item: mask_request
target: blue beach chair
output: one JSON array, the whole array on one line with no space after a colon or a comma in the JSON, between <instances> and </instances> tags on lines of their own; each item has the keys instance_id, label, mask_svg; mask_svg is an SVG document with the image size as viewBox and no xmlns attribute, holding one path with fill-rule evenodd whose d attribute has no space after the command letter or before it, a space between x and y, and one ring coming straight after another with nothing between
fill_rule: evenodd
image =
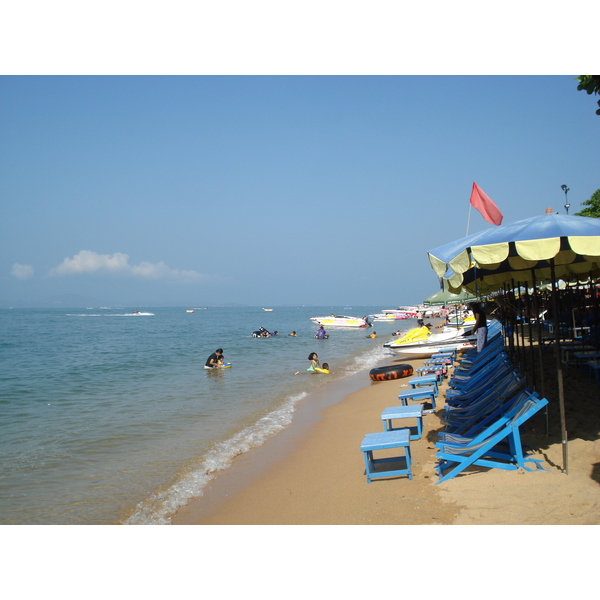
<instances>
[{"instance_id":1,"label":"blue beach chair","mask_svg":"<svg viewBox=\"0 0 600 600\"><path fill-rule=\"evenodd\" d=\"M516 369L502 378L470 402L466 402L458 406L446 405L440 415L441 422L445 425L445 431L462 435L472 435L481 428L483 423L500 408L506 406L509 400L523 388L525 387L526 381Z\"/></svg>"},{"instance_id":2,"label":"blue beach chair","mask_svg":"<svg viewBox=\"0 0 600 600\"><path fill-rule=\"evenodd\" d=\"M500 365L510 359L505 352L500 352L488 360L483 362L478 363L468 370L460 370L457 368L452 374L449 380L449 385L452 387L458 387L467 383L477 377L485 376L485 372L492 372Z\"/></svg>"},{"instance_id":3,"label":"blue beach chair","mask_svg":"<svg viewBox=\"0 0 600 600\"><path fill-rule=\"evenodd\" d=\"M445 394L446 404L453 406L459 406L473 401L487 391L496 386L498 382L507 375L515 370L514 365L507 359L494 365L493 369L483 371L475 377L473 377L459 387L447 389Z\"/></svg>"},{"instance_id":4,"label":"blue beach chair","mask_svg":"<svg viewBox=\"0 0 600 600\"><path fill-rule=\"evenodd\" d=\"M460 436L448 434L444 439L436 444L438 464L436 468L439 475L438 484L453 478L471 466L479 466L509 470L523 469L528 471L543 470L540 460L530 458L524 454L520 438L519 427L549 402L544 398L540 399L536 393L525 391L516 397L508 411L487 426L477 435L473 437Z\"/></svg>"}]
</instances>

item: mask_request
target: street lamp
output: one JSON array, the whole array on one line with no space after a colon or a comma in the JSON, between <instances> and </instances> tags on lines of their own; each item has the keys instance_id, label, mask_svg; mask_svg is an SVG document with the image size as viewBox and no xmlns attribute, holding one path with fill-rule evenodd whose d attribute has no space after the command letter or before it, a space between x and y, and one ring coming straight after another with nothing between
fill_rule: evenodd
<instances>
[{"instance_id":1,"label":"street lamp","mask_svg":"<svg viewBox=\"0 0 600 600\"><path fill-rule=\"evenodd\" d=\"M568 186L563 184L562 186L561 184L561 189L564 191L565 195L565 203L564 207L565 207L567 215L568 215L568 212L570 205L568 202L568 197L567 195L570 190L570 188L566 187Z\"/></svg>"}]
</instances>

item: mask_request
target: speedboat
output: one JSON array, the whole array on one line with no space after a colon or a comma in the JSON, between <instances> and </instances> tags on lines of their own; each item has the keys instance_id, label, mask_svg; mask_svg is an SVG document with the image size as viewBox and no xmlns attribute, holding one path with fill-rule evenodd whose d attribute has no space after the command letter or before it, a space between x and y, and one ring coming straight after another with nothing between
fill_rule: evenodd
<instances>
[{"instance_id":1,"label":"speedboat","mask_svg":"<svg viewBox=\"0 0 600 600\"><path fill-rule=\"evenodd\" d=\"M315 317L310 318L310 320L324 326L333 327L356 327L365 328L369 326L368 319L342 315L329 315L331 316Z\"/></svg>"},{"instance_id":2,"label":"speedboat","mask_svg":"<svg viewBox=\"0 0 600 600\"><path fill-rule=\"evenodd\" d=\"M472 329L475 324L475 317L468 317L463 319L453 319L448 321L444 327L444 331L447 331L461 329Z\"/></svg>"},{"instance_id":3,"label":"speedboat","mask_svg":"<svg viewBox=\"0 0 600 600\"><path fill-rule=\"evenodd\" d=\"M471 338L464 337L462 341L458 340L446 343L426 345L417 345L409 347L397 348L393 350L393 353L406 359L413 358L426 358L431 356L436 353L455 351L461 353L470 348L476 348L476 340L474 336Z\"/></svg>"},{"instance_id":4,"label":"speedboat","mask_svg":"<svg viewBox=\"0 0 600 600\"><path fill-rule=\"evenodd\" d=\"M403 307L401 306L396 309L390 309L382 310L381 312L386 314L390 314L394 315L396 319L418 318L419 309L416 307Z\"/></svg>"},{"instance_id":5,"label":"speedboat","mask_svg":"<svg viewBox=\"0 0 600 600\"><path fill-rule=\"evenodd\" d=\"M464 350L476 344L476 337L469 335L471 330L460 329L456 329L439 333L430 334L427 327L420 327L409 331L400 338L391 342L386 343L383 345L395 354L399 355L410 356L414 358L430 356L434 353L451 349L459 351Z\"/></svg>"},{"instance_id":6,"label":"speedboat","mask_svg":"<svg viewBox=\"0 0 600 600\"><path fill-rule=\"evenodd\" d=\"M373 314L369 315L369 319L373 321L395 321L397 317L395 315L387 313L375 313L377 314Z\"/></svg>"}]
</instances>

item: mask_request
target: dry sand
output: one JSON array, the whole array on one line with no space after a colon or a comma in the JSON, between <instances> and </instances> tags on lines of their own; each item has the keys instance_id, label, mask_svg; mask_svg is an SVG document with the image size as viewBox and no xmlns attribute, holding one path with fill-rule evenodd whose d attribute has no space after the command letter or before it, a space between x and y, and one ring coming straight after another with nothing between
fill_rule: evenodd
<instances>
[{"instance_id":1,"label":"dry sand","mask_svg":"<svg viewBox=\"0 0 600 600\"><path fill-rule=\"evenodd\" d=\"M592 525L600 522L600 388L575 366L564 367L566 416L568 431L568 474L562 473L563 459L557 396L556 363L551 345L544 350L544 392L550 403L547 418L543 410L522 427L522 439L543 462L546 472L508 471L497 469L471 468L452 480L437 485L435 443L442 426L436 413L424 416L424 439L412 442L413 480L404 477L376 480L368 484L365 477L363 455L359 449L364 434L382 430L381 412L384 408L398 404L397 395L401 387L408 387L407 380L371 382L367 372L357 375L359 389L333 405L317 407L311 419L299 414L297 424L259 448L237 458L232 467L214 481L205 495L182 509L173 520L173 524L254 525L312 524L317 525L366 525L569 524ZM541 390L540 370L538 364L536 388ZM391 357L387 364L408 362ZM443 406L444 384L437 407ZM413 359L415 369L423 361ZM326 396L328 385L321 391Z\"/></svg>"}]
</instances>

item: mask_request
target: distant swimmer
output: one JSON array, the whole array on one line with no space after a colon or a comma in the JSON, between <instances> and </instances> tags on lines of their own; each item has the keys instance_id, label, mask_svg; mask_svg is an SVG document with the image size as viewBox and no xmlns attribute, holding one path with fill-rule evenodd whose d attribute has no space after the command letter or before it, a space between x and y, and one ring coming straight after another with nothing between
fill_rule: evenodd
<instances>
[{"instance_id":1,"label":"distant swimmer","mask_svg":"<svg viewBox=\"0 0 600 600\"><path fill-rule=\"evenodd\" d=\"M297 335L298 334L294 331L291 333L287 335L289 336L296 337Z\"/></svg>"},{"instance_id":2,"label":"distant swimmer","mask_svg":"<svg viewBox=\"0 0 600 600\"><path fill-rule=\"evenodd\" d=\"M376 332L373 332L373 333L365 337L370 338L376 338L377 336Z\"/></svg>"},{"instance_id":3,"label":"distant swimmer","mask_svg":"<svg viewBox=\"0 0 600 600\"><path fill-rule=\"evenodd\" d=\"M267 330L263 327L260 327L259 330L254 331L252 334L253 337L270 337L272 334Z\"/></svg>"},{"instance_id":4,"label":"distant swimmer","mask_svg":"<svg viewBox=\"0 0 600 600\"><path fill-rule=\"evenodd\" d=\"M223 364L224 360L223 353L223 349L218 349L209 356L205 364L205 368L209 369L216 368Z\"/></svg>"}]
</instances>

